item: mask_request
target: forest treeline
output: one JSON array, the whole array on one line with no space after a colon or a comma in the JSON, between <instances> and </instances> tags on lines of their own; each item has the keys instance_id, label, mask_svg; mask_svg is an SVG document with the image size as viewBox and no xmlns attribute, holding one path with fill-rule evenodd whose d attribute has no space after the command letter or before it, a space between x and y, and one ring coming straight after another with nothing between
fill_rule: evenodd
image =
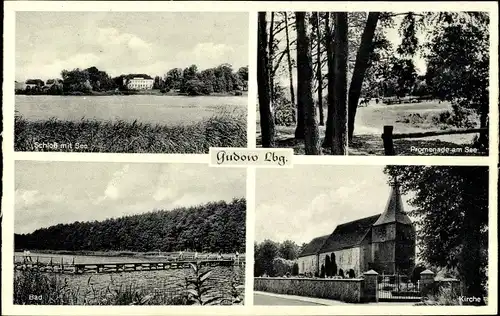
<instances>
[{"instance_id":1,"label":"forest treeline","mask_svg":"<svg viewBox=\"0 0 500 316\"><path fill-rule=\"evenodd\" d=\"M129 74L112 77L105 71L101 70L94 66L84 69L77 68L70 70L62 70L61 75L62 79L49 79L46 85L43 80L37 79L30 79L25 82L30 85L24 91L17 91L18 93L37 94L53 94L103 92L116 90L127 91L127 81L136 77L154 80L153 89L158 89L167 92L174 90L191 95L207 95L211 93L224 93L241 90L247 90L248 84L248 66L242 67L235 71L230 64L225 63L218 66L200 71L196 65L192 65L184 69L180 68L174 68L170 70L163 76L152 77L147 74Z\"/></svg>"},{"instance_id":2,"label":"forest treeline","mask_svg":"<svg viewBox=\"0 0 500 316\"><path fill-rule=\"evenodd\" d=\"M241 197L228 203L224 201L212 202L198 206L177 208L171 211L159 210L143 214L90 222L76 222L69 224L60 224L40 229L28 234L15 234L15 249L48 250L63 250L76 251L80 250L95 251L117 250L142 252L153 251L160 251L164 252L188 250L202 252L245 253L246 200Z\"/></svg>"}]
</instances>

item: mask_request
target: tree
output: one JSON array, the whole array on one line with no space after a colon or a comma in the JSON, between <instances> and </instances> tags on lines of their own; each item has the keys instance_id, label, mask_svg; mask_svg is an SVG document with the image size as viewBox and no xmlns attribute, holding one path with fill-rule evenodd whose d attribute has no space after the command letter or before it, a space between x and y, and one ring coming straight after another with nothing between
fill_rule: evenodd
<instances>
[{"instance_id":1,"label":"tree","mask_svg":"<svg viewBox=\"0 0 500 316\"><path fill-rule=\"evenodd\" d=\"M489 102L489 16L485 13L463 13L458 16L446 14L439 20L441 27L435 28L431 34L432 40L426 45L429 53L425 56L428 64L428 84L433 90L433 94L443 99L451 101L455 112L465 109L471 109L479 113L480 127L488 128ZM481 147L488 148L488 138L487 133L482 133L478 142Z\"/></svg>"},{"instance_id":2,"label":"tree","mask_svg":"<svg viewBox=\"0 0 500 316\"><path fill-rule=\"evenodd\" d=\"M486 294L486 274L488 258L488 167L456 166L449 167L437 166L387 166L384 171L392 178L397 177L403 194L410 191L414 193L414 197L409 200L409 204L416 208L409 214L417 218L417 235L419 242L421 259L432 265L452 269L457 267L462 285L462 293L466 296L483 298ZM479 304L485 304L483 299Z\"/></svg>"},{"instance_id":3,"label":"tree","mask_svg":"<svg viewBox=\"0 0 500 316\"><path fill-rule=\"evenodd\" d=\"M294 242L290 240L286 240L280 244L279 247L279 256L287 260L294 260L298 258L299 252L299 246Z\"/></svg>"},{"instance_id":4,"label":"tree","mask_svg":"<svg viewBox=\"0 0 500 316\"><path fill-rule=\"evenodd\" d=\"M273 260L278 257L278 245L274 242L270 240L265 240L260 244L255 244L255 259L254 272L255 276L261 276L265 274L270 276L274 276L273 265Z\"/></svg>"},{"instance_id":5,"label":"tree","mask_svg":"<svg viewBox=\"0 0 500 316\"><path fill-rule=\"evenodd\" d=\"M361 38L361 42L357 54L354 68L348 95L348 138L350 143L353 137L355 117L359 99L361 92L362 85L367 68L371 52L373 51L373 47L372 43L375 34L375 30L378 22L380 13L378 12L369 12L366 24Z\"/></svg>"},{"instance_id":6,"label":"tree","mask_svg":"<svg viewBox=\"0 0 500 316\"><path fill-rule=\"evenodd\" d=\"M288 17L287 12L284 12L285 27L286 49L287 59L288 63L287 64L288 66L289 76L290 94L292 106L294 107L296 106L294 89L293 74L292 68L293 68L291 55L290 48L290 41L288 27Z\"/></svg>"},{"instance_id":7,"label":"tree","mask_svg":"<svg viewBox=\"0 0 500 316\"><path fill-rule=\"evenodd\" d=\"M182 69L178 68L174 68L170 70L169 70L165 76L164 80L165 82L165 88L169 90L176 89L180 89L182 82Z\"/></svg>"},{"instance_id":8,"label":"tree","mask_svg":"<svg viewBox=\"0 0 500 316\"><path fill-rule=\"evenodd\" d=\"M334 139L332 149L332 154L337 155L347 155L347 135L346 131L347 109L347 70L348 48L348 33L347 12L335 12L335 26L336 32L334 52L335 56L335 67L334 71L335 75L334 88L334 116L333 133Z\"/></svg>"},{"instance_id":9,"label":"tree","mask_svg":"<svg viewBox=\"0 0 500 316\"><path fill-rule=\"evenodd\" d=\"M331 260L329 255L326 255L325 260L325 265L324 263L325 269L325 275L328 277L332 276L331 273Z\"/></svg>"},{"instance_id":10,"label":"tree","mask_svg":"<svg viewBox=\"0 0 500 316\"><path fill-rule=\"evenodd\" d=\"M298 108L303 110L304 135L305 151L306 155L316 155L320 154L318 124L316 120L316 111L312 97L312 71L310 49L309 40L306 29L305 22L305 12L296 12L297 46L297 82ZM298 118L300 121L300 117L298 114Z\"/></svg>"},{"instance_id":11,"label":"tree","mask_svg":"<svg viewBox=\"0 0 500 316\"><path fill-rule=\"evenodd\" d=\"M257 64L257 74L258 94L259 104L260 120L262 139L262 146L266 148L275 147L275 134L274 119L271 107L269 79L269 58L267 50L268 46L266 12L258 12L258 41Z\"/></svg>"},{"instance_id":12,"label":"tree","mask_svg":"<svg viewBox=\"0 0 500 316\"><path fill-rule=\"evenodd\" d=\"M337 267L338 269L336 262L336 258L335 253L332 252L331 255L331 266L330 273L332 276L336 276L337 274Z\"/></svg>"},{"instance_id":13,"label":"tree","mask_svg":"<svg viewBox=\"0 0 500 316\"><path fill-rule=\"evenodd\" d=\"M316 38L317 42L316 47L317 45L316 57L317 61L316 70L316 79L318 82L318 86L317 93L318 97L319 119L319 125L322 126L324 125L323 99L322 92L323 88L322 65L321 50L321 46L322 38L320 28L320 16L317 11L315 14L315 20Z\"/></svg>"},{"instance_id":14,"label":"tree","mask_svg":"<svg viewBox=\"0 0 500 316\"><path fill-rule=\"evenodd\" d=\"M85 70L81 70L78 68L69 71L64 69L61 74L63 81L63 87L64 91L69 92L84 92L84 93L92 91L92 86L90 82L90 77L89 73Z\"/></svg>"},{"instance_id":15,"label":"tree","mask_svg":"<svg viewBox=\"0 0 500 316\"><path fill-rule=\"evenodd\" d=\"M327 12L325 18L325 42L327 54L327 62L328 72L327 77L328 81L327 88L327 116L325 136L322 146L324 148L330 148L333 146L334 130L333 126L335 117L335 107L334 109L335 99L334 97L335 93L334 85L335 79L335 75L334 71L335 67L334 42L335 39L334 32L330 26L330 13Z\"/></svg>"},{"instance_id":16,"label":"tree","mask_svg":"<svg viewBox=\"0 0 500 316\"><path fill-rule=\"evenodd\" d=\"M244 91L248 90L248 66L243 66L245 67L240 67L237 72L237 74L240 79L242 83L242 87L241 87Z\"/></svg>"}]
</instances>

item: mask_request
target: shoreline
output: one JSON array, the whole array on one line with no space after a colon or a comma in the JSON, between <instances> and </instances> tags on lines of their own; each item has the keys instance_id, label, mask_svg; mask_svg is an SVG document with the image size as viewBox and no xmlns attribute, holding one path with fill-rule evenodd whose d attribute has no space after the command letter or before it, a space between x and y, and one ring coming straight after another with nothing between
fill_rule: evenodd
<instances>
[{"instance_id":1,"label":"shoreline","mask_svg":"<svg viewBox=\"0 0 500 316\"><path fill-rule=\"evenodd\" d=\"M214 93L207 95L189 95L185 93L175 92L167 92L163 93L158 90L146 90L144 91L121 91L117 92L113 91L100 92L82 93L70 93L54 94L38 93L32 94L15 92L15 96L59 96L63 97L67 96L84 97L91 96L89 97L100 96L132 96L136 95L157 96L173 96L196 97L248 97L248 91L240 91L242 95L237 95L235 92L231 93Z\"/></svg>"}]
</instances>

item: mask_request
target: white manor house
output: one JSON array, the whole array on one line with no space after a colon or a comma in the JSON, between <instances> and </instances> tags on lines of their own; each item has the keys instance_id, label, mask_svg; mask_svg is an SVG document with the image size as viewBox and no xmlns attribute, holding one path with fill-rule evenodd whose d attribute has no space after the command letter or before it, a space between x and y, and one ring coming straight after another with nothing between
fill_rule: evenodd
<instances>
[{"instance_id":1,"label":"white manor house","mask_svg":"<svg viewBox=\"0 0 500 316\"><path fill-rule=\"evenodd\" d=\"M154 79L146 75L128 75L123 78L123 84L127 89L132 90L149 90L153 89L154 81Z\"/></svg>"}]
</instances>

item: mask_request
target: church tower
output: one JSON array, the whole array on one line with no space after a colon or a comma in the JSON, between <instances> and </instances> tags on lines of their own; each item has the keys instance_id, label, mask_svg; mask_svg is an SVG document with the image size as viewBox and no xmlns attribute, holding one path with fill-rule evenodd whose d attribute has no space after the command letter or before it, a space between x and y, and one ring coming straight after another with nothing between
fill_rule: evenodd
<instances>
[{"instance_id":1,"label":"church tower","mask_svg":"<svg viewBox=\"0 0 500 316\"><path fill-rule=\"evenodd\" d=\"M372 225L372 254L373 266L379 274L396 274L394 273L409 274L413 270L415 263L415 227L410 219L404 211L403 204L397 180L394 180L391 186L391 192L385 209L376 222Z\"/></svg>"}]
</instances>

